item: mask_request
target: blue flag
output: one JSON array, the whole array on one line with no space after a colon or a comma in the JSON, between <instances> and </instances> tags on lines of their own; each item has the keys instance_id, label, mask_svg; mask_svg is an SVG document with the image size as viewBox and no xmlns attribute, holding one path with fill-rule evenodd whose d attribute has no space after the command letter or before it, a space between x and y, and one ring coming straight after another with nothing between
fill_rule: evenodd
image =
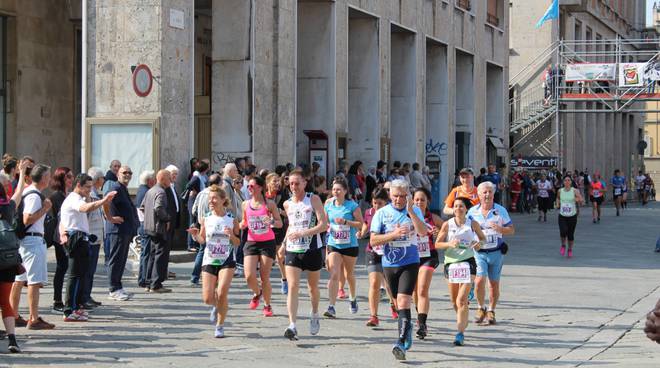
<instances>
[{"instance_id":1,"label":"blue flag","mask_svg":"<svg viewBox=\"0 0 660 368\"><path fill-rule=\"evenodd\" d=\"M544 22L548 20L554 19L558 19L559 17L559 1L557 0L553 0L551 4L543 16L538 22L536 25L536 29L537 28L541 27Z\"/></svg>"}]
</instances>

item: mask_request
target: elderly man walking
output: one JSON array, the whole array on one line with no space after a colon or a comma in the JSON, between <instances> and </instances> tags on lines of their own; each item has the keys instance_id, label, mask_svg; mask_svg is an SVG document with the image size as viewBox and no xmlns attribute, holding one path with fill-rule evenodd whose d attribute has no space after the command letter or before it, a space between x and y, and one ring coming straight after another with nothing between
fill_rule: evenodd
<instances>
[{"instance_id":1,"label":"elderly man walking","mask_svg":"<svg viewBox=\"0 0 660 368\"><path fill-rule=\"evenodd\" d=\"M156 180L157 182L146 194L141 206L144 216L144 230L145 234L149 239L151 249L147 266L151 281L147 290L156 293L164 293L171 292L171 289L164 288L162 284L167 278L167 268L169 259L170 245L172 234L170 230L173 225L171 213L168 209L168 193L171 182L171 175L169 171L165 170L160 170L157 174Z\"/></svg>"},{"instance_id":2,"label":"elderly man walking","mask_svg":"<svg viewBox=\"0 0 660 368\"><path fill-rule=\"evenodd\" d=\"M508 247L503 240L503 235L513 235L515 230L510 217L506 209L498 204L494 203L494 199L496 191L496 185L489 181L484 181L477 188L479 199L479 204L471 208L468 212L468 218L479 223L486 238L486 243L474 254L477 265L477 274L475 279L477 300L479 309L477 310L476 323L483 323L491 325L496 323L495 314L495 308L500 296L500 277L503 265L504 255L507 251ZM485 287L486 279L488 279L489 287L489 306L485 307Z\"/></svg>"},{"instance_id":3,"label":"elderly man walking","mask_svg":"<svg viewBox=\"0 0 660 368\"><path fill-rule=\"evenodd\" d=\"M109 284L109 298L113 300L122 301L127 301L133 296L123 289L122 279L128 256L130 242L137 232L138 224L137 211L129 195L127 187L133 174L129 166L122 166L118 172L118 182L111 187L109 191L116 191L117 193L111 201L104 204L104 210L111 216L106 223L106 236L109 245L108 264Z\"/></svg>"}]
</instances>

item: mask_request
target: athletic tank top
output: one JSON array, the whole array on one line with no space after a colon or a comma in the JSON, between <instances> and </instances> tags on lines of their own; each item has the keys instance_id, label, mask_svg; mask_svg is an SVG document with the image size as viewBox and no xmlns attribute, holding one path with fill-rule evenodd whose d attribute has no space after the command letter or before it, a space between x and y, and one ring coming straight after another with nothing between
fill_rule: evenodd
<instances>
[{"instance_id":1,"label":"athletic tank top","mask_svg":"<svg viewBox=\"0 0 660 368\"><path fill-rule=\"evenodd\" d=\"M574 189L572 187L568 192L563 188L559 190L560 204L559 214L565 217L569 217L573 216L577 214L577 209Z\"/></svg>"},{"instance_id":2,"label":"athletic tank top","mask_svg":"<svg viewBox=\"0 0 660 368\"><path fill-rule=\"evenodd\" d=\"M592 194L594 198L598 198L602 196L602 192L604 189L604 187L601 180L598 180L593 183L592 184Z\"/></svg>"},{"instance_id":3,"label":"athletic tank top","mask_svg":"<svg viewBox=\"0 0 660 368\"><path fill-rule=\"evenodd\" d=\"M233 229L234 223L233 224L234 218L228 211L225 216L219 216L212 214L208 215L204 220L206 246L204 252L202 265L208 265L221 266L229 258L233 256L233 247L230 242L230 237L224 233L225 228Z\"/></svg>"},{"instance_id":4,"label":"athletic tank top","mask_svg":"<svg viewBox=\"0 0 660 368\"><path fill-rule=\"evenodd\" d=\"M420 258L431 257L430 251L435 250L433 239L432 230L434 226L431 212L427 211L425 215L424 220L426 226L429 231L426 236L421 236L417 235L418 239L417 245Z\"/></svg>"},{"instance_id":5,"label":"athletic tank top","mask_svg":"<svg viewBox=\"0 0 660 368\"><path fill-rule=\"evenodd\" d=\"M302 231L312 228L317 225L317 220L315 212L311 202L312 193L307 193L301 202L295 202L291 199L287 200L287 216L289 220L289 233L293 232ZM310 249L317 249L321 248L319 243L320 237L316 235L309 237L302 237L294 241L287 239L285 240L286 246L286 251L294 253L304 253Z\"/></svg>"},{"instance_id":6,"label":"athletic tank top","mask_svg":"<svg viewBox=\"0 0 660 368\"><path fill-rule=\"evenodd\" d=\"M270 225L270 214L266 204L265 203L258 209L252 209L252 201L250 200L247 204L245 212L245 215L247 219L248 227L248 235L247 237L248 241L257 242L263 242L273 240L275 239L275 235Z\"/></svg>"},{"instance_id":7,"label":"athletic tank top","mask_svg":"<svg viewBox=\"0 0 660 368\"><path fill-rule=\"evenodd\" d=\"M459 241L459 244L458 248L449 248L444 250L445 258L444 263L449 264L459 262L474 257L474 251L470 245L476 240L476 235L472 228L472 220L466 217L466 223L459 227L456 223L456 219L455 217L448 220L448 229L447 242L455 239Z\"/></svg>"}]
</instances>

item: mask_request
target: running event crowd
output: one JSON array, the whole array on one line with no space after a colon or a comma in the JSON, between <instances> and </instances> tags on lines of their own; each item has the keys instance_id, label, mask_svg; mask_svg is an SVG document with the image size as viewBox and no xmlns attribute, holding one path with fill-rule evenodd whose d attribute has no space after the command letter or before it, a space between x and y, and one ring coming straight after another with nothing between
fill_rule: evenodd
<instances>
[{"instance_id":1,"label":"running event crowd","mask_svg":"<svg viewBox=\"0 0 660 368\"><path fill-rule=\"evenodd\" d=\"M504 239L515 232L508 210L532 212L538 207L538 221L547 221L547 211L558 209L562 256L573 257L573 236L580 206L590 201L593 207L593 223L600 223L600 208L609 186L619 214L626 206L629 181L616 170L608 185L597 171L593 174L551 171L532 174L517 169L507 178L500 175L493 164L476 176L470 167L457 171L454 185L437 214L430 211L432 179L427 168L419 165L381 162L367 171L359 160L351 165L343 164L330 183L319 172L319 164L301 168L290 164L259 170L247 157L225 164L221 172L212 172L209 160L191 159L186 187L177 188L179 169L171 164L162 170L136 173L115 159L106 172L97 166L77 175L65 166L53 169L26 156L20 159L5 153L0 178L0 243L20 243L14 262L10 256L0 262L0 306L11 353L21 352L15 338L15 326L36 330L56 328L38 314L40 290L47 284L53 284L53 309L62 313L63 322L87 322L90 311L103 305L91 297L99 255L103 248L108 284L108 299L127 302L134 296L123 288L122 279L130 252L139 252L138 284L147 293L170 293L165 282L176 276L168 270L170 250L179 239L186 242L188 251L197 253L189 284L201 288L202 301L211 307L209 315L215 337L224 337L233 277L244 277L252 295L248 309L260 309L264 317L273 317L271 269L277 263L280 293L286 296L288 324L283 333L289 340L298 340L298 300L301 281L305 272L312 308L306 333L319 335L321 316L333 320L339 313L336 299L348 299L348 313L358 313L355 267L360 252L365 252L369 283L367 327L379 326L379 300L389 298L389 315L399 323L392 354L403 361L413 342L413 332L419 340L428 336L427 321L430 310L429 292L435 269L440 269L447 283L450 300L456 312L456 333L453 344L463 346L469 317L469 300L476 299L475 323L482 325L496 324L495 309L500 296L500 276L508 246ZM653 181L641 172L633 183L643 204L654 196ZM47 268L48 247L54 249L58 267L49 283ZM328 271L326 307L321 310L320 270ZM28 313L23 317L18 308L23 289L27 289ZM140 184L134 197L129 195L128 186L135 174ZM360 239L367 245L360 251ZM413 323L413 304L417 320Z\"/></svg>"}]
</instances>

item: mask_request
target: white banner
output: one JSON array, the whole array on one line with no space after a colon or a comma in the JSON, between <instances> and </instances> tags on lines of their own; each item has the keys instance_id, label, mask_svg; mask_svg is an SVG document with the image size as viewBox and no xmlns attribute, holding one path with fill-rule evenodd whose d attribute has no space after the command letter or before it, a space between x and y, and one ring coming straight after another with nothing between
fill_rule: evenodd
<instances>
[{"instance_id":1,"label":"white banner","mask_svg":"<svg viewBox=\"0 0 660 368\"><path fill-rule=\"evenodd\" d=\"M567 64L566 67L565 79L567 82L580 81L614 81L616 77L616 64L610 63L580 63L576 64Z\"/></svg>"}]
</instances>

